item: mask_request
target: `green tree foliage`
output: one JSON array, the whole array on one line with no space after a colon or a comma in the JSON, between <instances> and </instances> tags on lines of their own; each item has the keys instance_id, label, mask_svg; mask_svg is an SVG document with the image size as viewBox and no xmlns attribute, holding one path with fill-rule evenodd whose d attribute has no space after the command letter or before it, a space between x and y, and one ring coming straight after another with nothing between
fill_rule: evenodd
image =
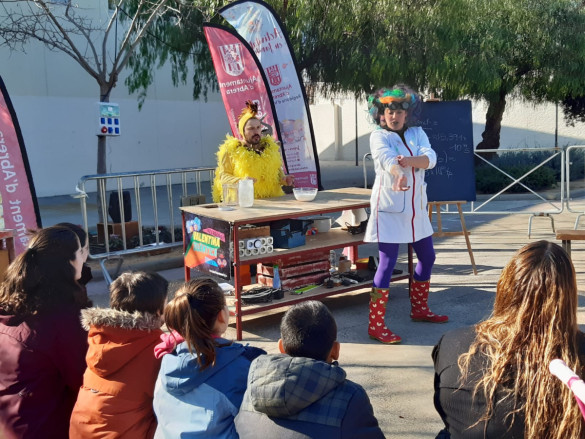
<instances>
[{"instance_id":1,"label":"green tree foliage","mask_svg":"<svg viewBox=\"0 0 585 439\"><path fill-rule=\"evenodd\" d=\"M498 148L502 118L508 97L522 98L532 102L559 101L569 95L578 96L585 95L585 83L582 72L585 58L585 7L582 2L566 0L381 0L377 2L358 0L267 0L280 17L288 31L299 69L311 84L325 95L338 92L368 93L383 85L404 82L420 90L431 92L444 99L471 98L487 101L488 105L483 141L477 146L481 149ZM156 30L152 38L145 38L131 63L134 72L126 82L131 91L139 91L143 98L151 80L151 68L169 59L173 62L173 83L185 82L189 66L194 68L194 97L205 96L208 91L217 89L211 60L201 29L204 20L225 24L216 11L230 2L223 0L195 0L191 3L177 2L178 15L161 16L154 26Z\"/></svg>"}]
</instances>

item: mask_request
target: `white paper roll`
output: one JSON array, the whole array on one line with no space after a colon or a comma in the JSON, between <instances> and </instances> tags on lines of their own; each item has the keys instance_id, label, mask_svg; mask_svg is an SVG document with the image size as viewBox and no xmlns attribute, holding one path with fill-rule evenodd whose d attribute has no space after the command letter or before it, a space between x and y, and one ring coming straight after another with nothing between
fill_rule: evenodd
<instances>
[{"instance_id":1,"label":"white paper roll","mask_svg":"<svg viewBox=\"0 0 585 439\"><path fill-rule=\"evenodd\" d=\"M261 237L260 240L262 246L265 246L267 243L267 238L265 237Z\"/></svg>"},{"instance_id":2,"label":"white paper roll","mask_svg":"<svg viewBox=\"0 0 585 439\"><path fill-rule=\"evenodd\" d=\"M259 254L259 250L258 248L254 248L251 250L252 254L253 255L257 255Z\"/></svg>"},{"instance_id":3,"label":"white paper roll","mask_svg":"<svg viewBox=\"0 0 585 439\"><path fill-rule=\"evenodd\" d=\"M250 249L254 248L254 241L256 240L252 239L248 239L246 242L246 248L248 249Z\"/></svg>"},{"instance_id":4,"label":"white paper roll","mask_svg":"<svg viewBox=\"0 0 585 439\"><path fill-rule=\"evenodd\" d=\"M244 252L244 256L251 256L252 254L252 250L248 249L245 249Z\"/></svg>"},{"instance_id":5,"label":"white paper roll","mask_svg":"<svg viewBox=\"0 0 585 439\"><path fill-rule=\"evenodd\" d=\"M244 240L240 240L239 243L239 248L241 249L245 248L245 242Z\"/></svg>"},{"instance_id":6,"label":"white paper roll","mask_svg":"<svg viewBox=\"0 0 585 439\"><path fill-rule=\"evenodd\" d=\"M267 253L269 253L273 252L273 247L272 245L268 245L267 248Z\"/></svg>"},{"instance_id":7,"label":"white paper roll","mask_svg":"<svg viewBox=\"0 0 585 439\"><path fill-rule=\"evenodd\" d=\"M273 237L272 236L265 238L267 239L267 243L268 245L272 245L273 243Z\"/></svg>"},{"instance_id":8,"label":"white paper roll","mask_svg":"<svg viewBox=\"0 0 585 439\"><path fill-rule=\"evenodd\" d=\"M254 246L257 250L258 249L262 246L262 244L260 239L256 239L254 242Z\"/></svg>"},{"instance_id":9,"label":"white paper roll","mask_svg":"<svg viewBox=\"0 0 585 439\"><path fill-rule=\"evenodd\" d=\"M239 256L241 257L245 255L245 249L240 248L239 251Z\"/></svg>"},{"instance_id":10,"label":"white paper roll","mask_svg":"<svg viewBox=\"0 0 585 439\"><path fill-rule=\"evenodd\" d=\"M266 246L263 246L259 248L259 253L261 254L265 254L267 253L267 249Z\"/></svg>"}]
</instances>

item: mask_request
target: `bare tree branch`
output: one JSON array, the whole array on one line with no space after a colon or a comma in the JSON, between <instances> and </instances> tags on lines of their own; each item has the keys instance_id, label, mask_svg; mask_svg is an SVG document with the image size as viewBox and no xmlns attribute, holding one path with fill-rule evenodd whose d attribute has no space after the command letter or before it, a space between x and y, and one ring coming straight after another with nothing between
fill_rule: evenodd
<instances>
[{"instance_id":1,"label":"bare tree branch","mask_svg":"<svg viewBox=\"0 0 585 439\"><path fill-rule=\"evenodd\" d=\"M120 73L125 66L136 47L144 36L147 30L150 26L155 18L161 13L161 11L168 1L169 0L161 0L157 2L153 2L153 8L148 13L148 20L143 24L141 29L137 31L133 38L132 44L128 44L129 38L125 39L124 43L122 44L120 52L123 56L115 69L117 73ZM136 20L138 16L138 10L133 20L133 26L136 26ZM127 37L131 36L131 32L127 32Z\"/></svg>"},{"instance_id":2,"label":"bare tree branch","mask_svg":"<svg viewBox=\"0 0 585 439\"><path fill-rule=\"evenodd\" d=\"M165 12L168 0L117 0L116 8L110 12L107 20L95 20L78 6L70 2L66 4L54 3L49 0L0 0L0 45L13 50L25 51L32 40L40 41L49 50L64 53L80 65L98 83L100 100L108 101L111 90L116 86L119 74L129 61L130 57L149 27L157 17ZM98 135L98 173L106 173L106 138ZM125 8L134 11L130 21L119 20L119 13ZM111 41L112 29L116 28L115 41ZM118 25L122 30L122 36L118 38ZM112 54L112 46L116 48Z\"/></svg>"}]
</instances>

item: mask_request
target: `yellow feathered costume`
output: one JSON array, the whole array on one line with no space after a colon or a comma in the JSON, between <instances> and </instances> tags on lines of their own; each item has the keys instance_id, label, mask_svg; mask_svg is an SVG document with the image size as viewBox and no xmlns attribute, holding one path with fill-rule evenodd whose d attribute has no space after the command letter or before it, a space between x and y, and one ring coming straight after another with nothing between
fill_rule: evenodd
<instances>
[{"instance_id":1,"label":"yellow feathered costume","mask_svg":"<svg viewBox=\"0 0 585 439\"><path fill-rule=\"evenodd\" d=\"M225 142L220 147L217 153L218 161L212 194L214 202L220 202L223 194L222 185L225 183L238 184L239 180L247 177L256 179L254 186L254 198L264 198L275 197L284 195L281 185L284 174L282 170L282 160L279 147L270 136L263 136L260 142L260 149L264 147L263 151L259 153L245 147L242 141L232 136L228 135Z\"/></svg>"}]
</instances>

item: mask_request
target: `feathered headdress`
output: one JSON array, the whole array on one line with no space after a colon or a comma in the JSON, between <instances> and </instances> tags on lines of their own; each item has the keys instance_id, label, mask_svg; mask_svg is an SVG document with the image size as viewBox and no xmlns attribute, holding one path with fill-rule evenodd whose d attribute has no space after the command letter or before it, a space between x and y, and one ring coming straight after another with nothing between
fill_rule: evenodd
<instances>
[{"instance_id":1,"label":"feathered headdress","mask_svg":"<svg viewBox=\"0 0 585 439\"><path fill-rule=\"evenodd\" d=\"M244 133L244 129L247 122L251 119L256 117L258 110L258 104L248 100L246 102L246 106L242 111L239 117L238 128L242 138L245 138Z\"/></svg>"}]
</instances>

